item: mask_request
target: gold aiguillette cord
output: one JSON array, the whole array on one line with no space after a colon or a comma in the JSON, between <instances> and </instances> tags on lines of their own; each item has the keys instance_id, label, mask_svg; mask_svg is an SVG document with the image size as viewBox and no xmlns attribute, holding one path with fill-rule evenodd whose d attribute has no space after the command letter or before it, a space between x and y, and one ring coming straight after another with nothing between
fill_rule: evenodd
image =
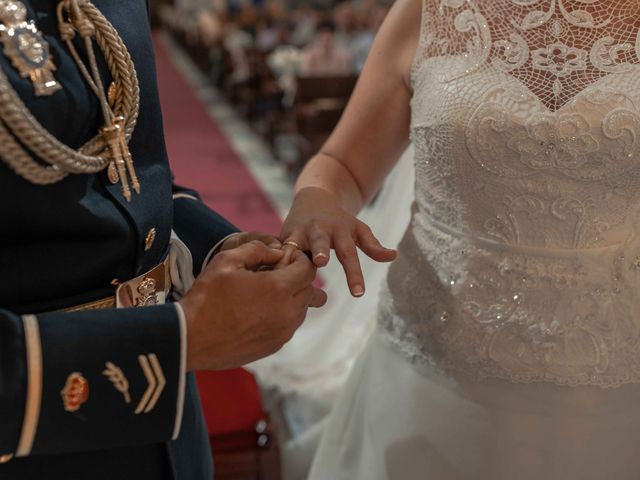
<instances>
[{"instance_id":1,"label":"gold aiguillette cord","mask_svg":"<svg viewBox=\"0 0 640 480\"><path fill-rule=\"evenodd\" d=\"M100 102L104 123L101 129L78 149L74 149L62 143L37 121L13 87L4 71L4 67L0 69L0 160L25 180L35 185L48 185L58 183L70 174L95 174L106 169L109 180L113 183L121 182L123 193L127 200L131 200L131 189L138 193L140 188L129 149L127 144L135 128L139 112L140 94L138 80L133 62L126 46L115 28L89 0L59 0L57 10L58 23L61 39L65 41L82 75ZM95 59L94 42L102 53L113 81L109 98L113 103L107 101ZM0 0L0 13L23 9L26 22L26 10L19 0ZM73 41L77 36L83 41L87 54L87 67L78 54ZM20 45L17 51L21 52L29 46Z\"/></svg>"},{"instance_id":2,"label":"gold aiguillette cord","mask_svg":"<svg viewBox=\"0 0 640 480\"><path fill-rule=\"evenodd\" d=\"M93 41L95 37L95 26L84 13L79 5L87 0L63 0L58 7L58 18L61 35L68 47L83 76L99 100L105 124L100 130L110 155L111 167L115 168L123 195L127 201L131 201L131 188L138 194L140 193L140 184L136 174L132 158L126 138L125 131L126 119L122 116L115 116L110 106L100 75L95 55ZM83 41L87 52L90 70L88 70L78 53L72 41L76 32ZM68 10L68 20L64 19L63 10Z\"/></svg>"}]
</instances>

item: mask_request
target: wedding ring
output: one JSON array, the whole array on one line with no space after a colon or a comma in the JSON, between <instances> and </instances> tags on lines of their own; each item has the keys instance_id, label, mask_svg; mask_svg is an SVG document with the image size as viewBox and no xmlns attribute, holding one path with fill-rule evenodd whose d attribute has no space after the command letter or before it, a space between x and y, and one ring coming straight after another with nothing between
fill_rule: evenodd
<instances>
[{"instance_id":1,"label":"wedding ring","mask_svg":"<svg viewBox=\"0 0 640 480\"><path fill-rule=\"evenodd\" d=\"M298 243L292 240L288 240L284 242L284 245L289 245L294 247L297 249L301 250L301 248Z\"/></svg>"}]
</instances>

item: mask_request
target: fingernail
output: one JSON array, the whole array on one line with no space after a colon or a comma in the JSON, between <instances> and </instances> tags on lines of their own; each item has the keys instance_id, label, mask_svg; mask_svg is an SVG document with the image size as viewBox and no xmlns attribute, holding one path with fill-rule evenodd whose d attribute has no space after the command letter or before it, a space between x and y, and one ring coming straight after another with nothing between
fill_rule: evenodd
<instances>
[{"instance_id":1,"label":"fingernail","mask_svg":"<svg viewBox=\"0 0 640 480\"><path fill-rule=\"evenodd\" d=\"M271 248L276 249L280 249L282 248L282 244L279 242L273 242L268 245Z\"/></svg>"},{"instance_id":2,"label":"fingernail","mask_svg":"<svg viewBox=\"0 0 640 480\"><path fill-rule=\"evenodd\" d=\"M314 259L326 259L327 257L326 253L320 252L314 256Z\"/></svg>"},{"instance_id":3,"label":"fingernail","mask_svg":"<svg viewBox=\"0 0 640 480\"><path fill-rule=\"evenodd\" d=\"M356 285L355 287L354 285L352 292L355 297L360 297L364 295L364 290L362 286L360 285Z\"/></svg>"}]
</instances>

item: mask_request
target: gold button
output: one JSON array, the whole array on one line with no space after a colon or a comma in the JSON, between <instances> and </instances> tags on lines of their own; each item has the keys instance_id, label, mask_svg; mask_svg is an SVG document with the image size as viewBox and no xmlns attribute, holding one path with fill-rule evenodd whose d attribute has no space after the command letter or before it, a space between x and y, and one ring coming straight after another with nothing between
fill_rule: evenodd
<instances>
[{"instance_id":1,"label":"gold button","mask_svg":"<svg viewBox=\"0 0 640 480\"><path fill-rule=\"evenodd\" d=\"M0 455L0 464L3 464L8 462L12 459L14 455L12 454L3 454L5 455Z\"/></svg>"},{"instance_id":2,"label":"gold button","mask_svg":"<svg viewBox=\"0 0 640 480\"><path fill-rule=\"evenodd\" d=\"M145 240L145 251L149 251L152 247L156 237L156 230L155 228L151 228L147 234Z\"/></svg>"}]
</instances>

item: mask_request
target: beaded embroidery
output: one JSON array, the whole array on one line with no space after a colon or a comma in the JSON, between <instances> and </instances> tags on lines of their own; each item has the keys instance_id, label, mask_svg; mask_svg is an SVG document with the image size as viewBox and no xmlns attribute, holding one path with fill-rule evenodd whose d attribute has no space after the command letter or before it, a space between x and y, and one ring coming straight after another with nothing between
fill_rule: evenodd
<instances>
[{"instance_id":1,"label":"beaded embroidery","mask_svg":"<svg viewBox=\"0 0 640 480\"><path fill-rule=\"evenodd\" d=\"M380 323L389 340L415 361L430 361L450 372L465 372L479 378L490 377L519 382L544 381L567 385L613 386L640 381L640 60L640 3L627 1L531 0L425 0L420 48L412 72L413 89L411 135L416 148L416 197L413 220L400 248L400 258L392 265L381 303Z\"/></svg>"}]
</instances>

